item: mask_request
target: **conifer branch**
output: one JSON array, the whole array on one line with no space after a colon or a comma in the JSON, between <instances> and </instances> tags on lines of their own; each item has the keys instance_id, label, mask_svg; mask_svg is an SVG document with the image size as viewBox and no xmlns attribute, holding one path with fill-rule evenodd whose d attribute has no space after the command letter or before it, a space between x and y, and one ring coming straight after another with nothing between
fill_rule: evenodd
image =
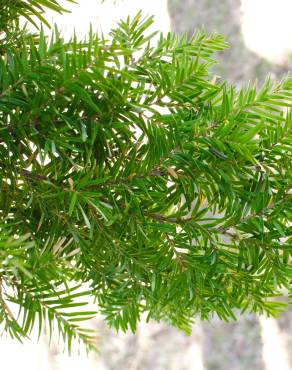
<instances>
[{"instance_id":1,"label":"conifer branch","mask_svg":"<svg viewBox=\"0 0 292 370\"><path fill-rule=\"evenodd\" d=\"M142 312L147 312L150 319L162 319L188 332L194 316L206 318L214 314L225 320L234 319L233 309L277 315L286 306L271 299L290 287L291 239L291 179L292 77L275 84L269 79L259 90L255 85L238 89L217 78L208 68L215 62L214 54L227 46L222 36L200 32L189 38L170 34L155 43L147 32L153 20L138 13L134 18L123 21L111 32L111 39L107 40L90 31L85 40L72 39L65 43L56 30L49 42L41 29L36 36L28 36L16 21L21 12L31 22L34 11L41 22L46 7L63 12L57 0L22 1L18 3L4 3L0 19L0 131L0 216L0 263L2 267L0 286L0 319L6 332L20 340L26 338L34 327L56 329L70 351L73 338L79 339L91 350L95 334L79 324L93 316L94 312L83 309L88 299L93 298L109 325L117 329L135 331ZM8 305L10 301L20 306L20 315L13 317ZM83 285L91 287L79 292Z\"/></svg>"}]
</instances>

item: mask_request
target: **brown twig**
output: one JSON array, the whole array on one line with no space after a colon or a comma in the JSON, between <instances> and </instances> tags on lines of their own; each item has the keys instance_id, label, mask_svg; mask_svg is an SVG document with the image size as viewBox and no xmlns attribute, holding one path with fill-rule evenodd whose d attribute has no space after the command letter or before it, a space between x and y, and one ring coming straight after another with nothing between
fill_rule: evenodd
<instances>
[{"instance_id":1,"label":"brown twig","mask_svg":"<svg viewBox=\"0 0 292 370\"><path fill-rule=\"evenodd\" d=\"M3 287L2 278L0 278L0 302L5 312L10 318L11 319L15 321L15 319L10 309L6 303L3 295Z\"/></svg>"}]
</instances>

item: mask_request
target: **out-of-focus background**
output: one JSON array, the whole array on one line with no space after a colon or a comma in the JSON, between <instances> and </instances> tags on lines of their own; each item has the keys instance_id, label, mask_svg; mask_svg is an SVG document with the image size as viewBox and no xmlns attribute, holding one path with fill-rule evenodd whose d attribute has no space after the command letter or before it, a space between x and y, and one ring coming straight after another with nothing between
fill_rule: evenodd
<instances>
[{"instance_id":1,"label":"out-of-focus background","mask_svg":"<svg viewBox=\"0 0 292 370\"><path fill-rule=\"evenodd\" d=\"M49 345L46 336L42 337L40 342L28 341L23 345L4 338L0 339L0 368L12 370L59 370L63 369L106 370L292 370L292 310L280 315L277 320L251 315L239 318L235 323L224 323L215 319L208 323L197 321L194 325L192 335L188 337L178 330L156 323L141 323L136 334L119 334L107 328L101 316L91 323L99 332L98 346L101 353L87 357L83 354L70 357L63 354L57 342ZM48 12L46 19L55 21L66 37L70 36L75 28L78 36L86 35L90 21L95 28L107 33L117 20L130 14L134 14L141 8L145 14L155 14L155 28L165 32L171 30L180 34L186 32L191 35L197 28L203 28L209 32L217 32L225 35L232 48L218 56L219 63L215 72L238 86L257 79L261 84L268 73L274 78L281 79L292 67L292 0L127 0L108 0L104 3L99 0L79 0L80 4L70 6L73 12L59 17Z\"/></svg>"}]
</instances>

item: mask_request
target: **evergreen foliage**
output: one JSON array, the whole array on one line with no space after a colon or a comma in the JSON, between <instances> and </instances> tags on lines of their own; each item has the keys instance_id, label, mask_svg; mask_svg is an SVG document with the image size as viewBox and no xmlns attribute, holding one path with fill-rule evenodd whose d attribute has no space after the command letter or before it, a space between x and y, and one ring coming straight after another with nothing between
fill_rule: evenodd
<instances>
[{"instance_id":1,"label":"evergreen foliage","mask_svg":"<svg viewBox=\"0 0 292 370\"><path fill-rule=\"evenodd\" d=\"M82 308L92 296L109 325L118 329L135 331L141 313L148 312L148 319L163 320L188 332L195 316L206 320L216 313L223 320L235 319L235 310L275 315L286 306L275 298L288 288L291 277L291 176L292 79L288 77L276 85L269 80L258 90L254 85L238 89L213 75L209 69L214 63L213 53L227 48L222 36L198 33L190 39L169 34L152 43L153 34L146 33L153 20L140 15L120 22L109 40L91 30L86 40L81 41L75 36L66 43L56 28L48 40L42 29L34 35L19 26L18 17L22 15L32 22L34 14L43 22L42 12L46 6L61 12L61 8L55 0L0 1L0 190L0 319L5 332L21 340L29 335L33 327L59 332L70 349L72 339L78 338L89 348L94 347L94 333L80 325L95 313ZM19 307L19 317L11 312L11 303Z\"/></svg>"}]
</instances>

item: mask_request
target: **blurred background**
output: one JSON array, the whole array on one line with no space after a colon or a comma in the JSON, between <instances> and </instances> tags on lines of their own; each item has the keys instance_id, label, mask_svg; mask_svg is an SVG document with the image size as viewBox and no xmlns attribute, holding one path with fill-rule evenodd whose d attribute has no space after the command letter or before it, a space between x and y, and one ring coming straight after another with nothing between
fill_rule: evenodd
<instances>
[{"instance_id":1,"label":"blurred background","mask_svg":"<svg viewBox=\"0 0 292 370\"><path fill-rule=\"evenodd\" d=\"M99 333L98 346L100 353L91 355L87 358L85 354L69 356L63 354L57 342L50 345L45 335L39 342L30 341L22 345L5 338L0 339L0 349L1 369L15 370L19 368L23 370L59 370L63 369L106 370L292 370L292 310L280 315L277 320L251 315L239 318L237 322L225 323L215 319L208 323L198 321L194 324L192 336L187 336L177 330L158 323L141 323L136 334L126 333L119 333L109 330L100 316L91 325L97 328ZM135 13L141 8L145 14L155 14L155 28L165 33L170 30L180 34L187 32L190 36L197 28L203 28L209 33L217 32L224 35L232 47L218 56L219 63L215 73L240 86L256 79L260 85L269 73L274 79L280 79L288 73L292 65L292 0L112 0L108 0L104 3L99 0L79 0L80 4L70 6L71 13L61 16L48 12L45 18L55 21L66 37L70 37L75 29L79 37L86 35L90 21L95 28L107 33L119 19Z\"/></svg>"}]
</instances>

